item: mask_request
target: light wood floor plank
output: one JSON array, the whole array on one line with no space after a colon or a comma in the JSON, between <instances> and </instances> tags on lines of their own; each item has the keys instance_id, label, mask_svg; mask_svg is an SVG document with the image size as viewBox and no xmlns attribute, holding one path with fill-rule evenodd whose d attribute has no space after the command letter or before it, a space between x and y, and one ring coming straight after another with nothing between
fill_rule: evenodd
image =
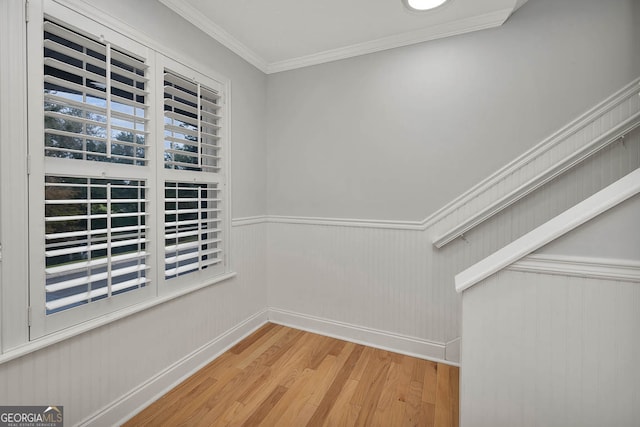
<instances>
[{"instance_id":1,"label":"light wood floor plank","mask_svg":"<svg viewBox=\"0 0 640 427\"><path fill-rule=\"evenodd\" d=\"M362 354L364 347L360 345L352 345L343 347L348 355L348 357L335 377L331 385L324 394L322 400L318 403L317 408L307 425L316 426L321 426L336 402L338 401L340 395L343 391L351 373L357 364ZM354 382L356 386L358 382Z\"/></svg>"},{"instance_id":2,"label":"light wood floor plank","mask_svg":"<svg viewBox=\"0 0 640 427\"><path fill-rule=\"evenodd\" d=\"M435 411L435 427L443 427L458 426L457 407L454 403L458 397L458 369L447 365L438 365L437 374L436 398Z\"/></svg>"},{"instance_id":3,"label":"light wood floor plank","mask_svg":"<svg viewBox=\"0 0 640 427\"><path fill-rule=\"evenodd\" d=\"M434 404L436 403L437 371L440 365L434 362L428 361L424 361L425 371L423 382L423 387L422 402Z\"/></svg>"},{"instance_id":4,"label":"light wood floor plank","mask_svg":"<svg viewBox=\"0 0 640 427\"><path fill-rule=\"evenodd\" d=\"M273 324L266 324L145 409L126 423L124 427L143 426L207 426L384 426L457 427L459 412L458 368L377 349Z\"/></svg>"},{"instance_id":5,"label":"light wood floor plank","mask_svg":"<svg viewBox=\"0 0 640 427\"><path fill-rule=\"evenodd\" d=\"M348 379L343 385L339 392L329 404L331 408L324 418L322 416L323 410L316 419L316 414L306 426L322 426L326 427L341 426L349 426L354 425L357 419L360 409L351 403L351 399L359 383L358 381L352 379ZM318 412L322 411L321 407L318 407Z\"/></svg>"}]
</instances>

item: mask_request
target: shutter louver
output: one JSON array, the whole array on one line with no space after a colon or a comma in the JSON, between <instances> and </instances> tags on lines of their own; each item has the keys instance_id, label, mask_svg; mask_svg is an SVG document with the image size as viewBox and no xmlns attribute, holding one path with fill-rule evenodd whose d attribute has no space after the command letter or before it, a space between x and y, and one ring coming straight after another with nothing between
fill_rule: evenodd
<instances>
[{"instance_id":1,"label":"shutter louver","mask_svg":"<svg viewBox=\"0 0 640 427\"><path fill-rule=\"evenodd\" d=\"M169 279L188 273L208 268L222 261L221 236L220 191L217 184L207 184L176 182L167 182L165 186L165 278Z\"/></svg>"},{"instance_id":2,"label":"shutter louver","mask_svg":"<svg viewBox=\"0 0 640 427\"><path fill-rule=\"evenodd\" d=\"M107 43L100 43L50 21L44 21L44 88L45 156L107 162L142 166L147 164L148 129L147 104L148 92L147 65L141 60L118 50Z\"/></svg>"},{"instance_id":3,"label":"shutter louver","mask_svg":"<svg viewBox=\"0 0 640 427\"><path fill-rule=\"evenodd\" d=\"M198 171L218 173L220 169L220 117L221 108L219 104L220 96L215 90L207 88L199 83L190 81L165 70L164 79L164 131L165 135L164 153L165 167L169 169Z\"/></svg>"},{"instance_id":4,"label":"shutter louver","mask_svg":"<svg viewBox=\"0 0 640 427\"><path fill-rule=\"evenodd\" d=\"M46 176L45 181L45 199L46 311L50 314L90 302L140 288L147 284L148 233L145 195L148 191L144 181Z\"/></svg>"}]
</instances>

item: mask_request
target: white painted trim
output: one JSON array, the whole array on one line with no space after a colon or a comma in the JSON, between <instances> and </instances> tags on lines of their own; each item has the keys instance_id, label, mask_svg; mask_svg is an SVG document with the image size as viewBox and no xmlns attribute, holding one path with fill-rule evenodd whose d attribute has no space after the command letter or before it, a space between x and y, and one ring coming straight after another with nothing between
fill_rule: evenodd
<instances>
[{"instance_id":1,"label":"white painted trim","mask_svg":"<svg viewBox=\"0 0 640 427\"><path fill-rule=\"evenodd\" d=\"M351 227L381 228L388 229L423 230L426 228L419 222L411 221L378 220L366 219L332 218L309 217L295 216L290 216L268 215L268 222L273 223L298 224L334 226Z\"/></svg>"},{"instance_id":2,"label":"white painted trim","mask_svg":"<svg viewBox=\"0 0 640 427\"><path fill-rule=\"evenodd\" d=\"M547 169L470 217L466 220L436 238L433 243L436 247L440 248L482 223L562 174L623 137L630 132L640 126L640 112L637 112L616 126L595 138L590 142L557 162Z\"/></svg>"},{"instance_id":3,"label":"white painted trim","mask_svg":"<svg viewBox=\"0 0 640 427\"><path fill-rule=\"evenodd\" d=\"M163 4L220 43L245 60L266 74L268 71L268 62L221 27L207 18L190 5L185 2L177 0L158 0Z\"/></svg>"},{"instance_id":4,"label":"white painted trim","mask_svg":"<svg viewBox=\"0 0 640 427\"><path fill-rule=\"evenodd\" d=\"M439 221L500 182L507 177L561 143L569 137L596 120L626 100L637 95L640 90L640 77L639 77L571 122L494 173L425 219L421 222L427 227Z\"/></svg>"},{"instance_id":5,"label":"white painted trim","mask_svg":"<svg viewBox=\"0 0 640 427\"><path fill-rule=\"evenodd\" d=\"M394 48L452 36L495 27L502 25L515 9L510 8L418 30L382 38L375 40L342 47L317 53L270 63L265 59L214 22L204 16L192 6L179 0L158 0L163 4L244 59L255 67L268 74L310 66Z\"/></svg>"},{"instance_id":6,"label":"white painted trim","mask_svg":"<svg viewBox=\"0 0 640 427\"><path fill-rule=\"evenodd\" d=\"M176 362L105 407L81 421L79 425L83 426L98 425L121 425L162 396L249 335L268 322L266 309L255 314Z\"/></svg>"},{"instance_id":7,"label":"white painted trim","mask_svg":"<svg viewBox=\"0 0 640 427\"><path fill-rule=\"evenodd\" d=\"M461 345L461 337L459 337L450 341L445 344L445 359L451 362L460 363Z\"/></svg>"},{"instance_id":8,"label":"white painted trim","mask_svg":"<svg viewBox=\"0 0 640 427\"><path fill-rule=\"evenodd\" d=\"M29 274L28 221L29 202L28 197L28 152L27 148L28 134L32 129L29 125L27 109L28 95L28 79L26 65L28 47L25 19L27 18L24 1L0 1L0 109L0 235L3 248L2 265L0 272L0 352L24 342L28 339L28 321L27 308L29 304L25 281ZM37 9L37 5L30 6L30 11Z\"/></svg>"},{"instance_id":9,"label":"white painted trim","mask_svg":"<svg viewBox=\"0 0 640 427\"><path fill-rule=\"evenodd\" d=\"M8 350L0 355L0 365L7 362L33 352L102 326L177 298L234 277L236 276L237 272L231 272L213 278L203 283L197 284L188 288L184 288L176 292L164 294L104 315L36 339L28 342L23 345Z\"/></svg>"},{"instance_id":10,"label":"white painted trim","mask_svg":"<svg viewBox=\"0 0 640 427\"><path fill-rule=\"evenodd\" d=\"M270 322L287 326L298 329L368 346L419 358L455 366L460 365L450 360L445 360L445 344L369 328L332 320L270 307L268 310Z\"/></svg>"},{"instance_id":11,"label":"white painted trim","mask_svg":"<svg viewBox=\"0 0 640 427\"><path fill-rule=\"evenodd\" d=\"M260 215L262 216L257 216L237 218L232 219L231 223L233 227L237 227L257 224L266 223L268 220L268 216L264 215Z\"/></svg>"},{"instance_id":12,"label":"white painted trim","mask_svg":"<svg viewBox=\"0 0 640 427\"><path fill-rule=\"evenodd\" d=\"M632 97L637 96L640 89L640 77L632 82L541 142L452 201L421 221L360 219L344 218L329 218L279 215L268 215L264 217L266 222L277 223L357 227L416 230L425 230L435 224L517 171L560 144L572 135ZM635 113L630 118L603 132L600 137L594 139L588 146L567 157L556 164L557 169L550 168L539 177L535 177L526 184L493 204L500 202L511 204L540 186L540 181L547 178L552 179L556 177L560 166L574 165L576 160L581 162L583 154L590 154L603 148L600 144L614 141L623 134L640 125L639 114ZM481 212L490 211L489 207ZM527 184L532 187L524 188Z\"/></svg>"},{"instance_id":13,"label":"white painted trim","mask_svg":"<svg viewBox=\"0 0 640 427\"><path fill-rule=\"evenodd\" d=\"M509 270L526 272L592 278L616 281L640 282L640 261L628 260L594 258L560 255L536 254L532 254L507 267Z\"/></svg>"},{"instance_id":14,"label":"white painted trim","mask_svg":"<svg viewBox=\"0 0 640 427\"><path fill-rule=\"evenodd\" d=\"M467 33L500 26L504 23L514 9L501 10L448 23L404 33L356 44L290 59L269 63L267 67L267 73L270 74L320 64L353 57L395 48ZM169 0L160 0L164 2Z\"/></svg>"},{"instance_id":15,"label":"white painted trim","mask_svg":"<svg viewBox=\"0 0 640 427\"><path fill-rule=\"evenodd\" d=\"M640 192L640 168L639 168L600 191L504 247L486 258L455 276L456 291L461 292L478 283L486 278L519 260L537 249L561 236L602 213Z\"/></svg>"}]
</instances>

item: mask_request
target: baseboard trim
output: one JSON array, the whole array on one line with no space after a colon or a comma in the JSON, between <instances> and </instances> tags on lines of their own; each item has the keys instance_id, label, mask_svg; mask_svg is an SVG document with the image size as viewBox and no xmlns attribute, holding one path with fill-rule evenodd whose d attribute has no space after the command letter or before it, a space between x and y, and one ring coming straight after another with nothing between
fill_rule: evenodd
<instances>
[{"instance_id":1,"label":"baseboard trim","mask_svg":"<svg viewBox=\"0 0 640 427\"><path fill-rule=\"evenodd\" d=\"M447 361L451 361L456 363L460 363L461 342L461 338L459 337L450 341L445 344L445 358Z\"/></svg>"},{"instance_id":2,"label":"baseboard trim","mask_svg":"<svg viewBox=\"0 0 640 427\"><path fill-rule=\"evenodd\" d=\"M271 307L267 310L270 322L310 332L393 352L455 366L460 366L456 361L446 360L445 355L446 344L442 343L429 341L416 338L360 326Z\"/></svg>"},{"instance_id":3,"label":"baseboard trim","mask_svg":"<svg viewBox=\"0 0 640 427\"><path fill-rule=\"evenodd\" d=\"M163 395L243 339L268 322L268 311L264 309L248 318L239 324L228 330L208 343L168 367L156 375L97 412L88 417L78 424L82 426L121 425Z\"/></svg>"}]
</instances>

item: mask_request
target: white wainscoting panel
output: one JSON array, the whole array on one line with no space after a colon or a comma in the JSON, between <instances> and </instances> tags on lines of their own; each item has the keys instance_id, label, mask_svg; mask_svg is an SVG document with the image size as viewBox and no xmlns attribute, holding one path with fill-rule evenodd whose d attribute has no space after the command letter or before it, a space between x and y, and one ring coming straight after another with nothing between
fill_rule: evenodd
<instances>
[{"instance_id":1,"label":"white wainscoting panel","mask_svg":"<svg viewBox=\"0 0 640 427\"><path fill-rule=\"evenodd\" d=\"M568 426L597 427L605 426L635 427L640 419L640 334L640 283L504 270L463 293L463 328L461 386L462 427L527 426L564 427Z\"/></svg>"},{"instance_id":2,"label":"white wainscoting panel","mask_svg":"<svg viewBox=\"0 0 640 427\"><path fill-rule=\"evenodd\" d=\"M269 245L268 252L269 278L269 307L337 322L417 338L430 337L430 341L443 343L446 329L440 312L457 303L457 296L447 287L428 287L430 243L420 231L305 224L269 223Z\"/></svg>"},{"instance_id":3,"label":"white wainscoting panel","mask_svg":"<svg viewBox=\"0 0 640 427\"><path fill-rule=\"evenodd\" d=\"M112 426L127 418L176 384L183 378L249 333L267 320L265 274L266 227L264 223L233 227L231 258L238 276L183 296L0 365L0 403L7 405L64 405L65 425Z\"/></svg>"}]
</instances>

